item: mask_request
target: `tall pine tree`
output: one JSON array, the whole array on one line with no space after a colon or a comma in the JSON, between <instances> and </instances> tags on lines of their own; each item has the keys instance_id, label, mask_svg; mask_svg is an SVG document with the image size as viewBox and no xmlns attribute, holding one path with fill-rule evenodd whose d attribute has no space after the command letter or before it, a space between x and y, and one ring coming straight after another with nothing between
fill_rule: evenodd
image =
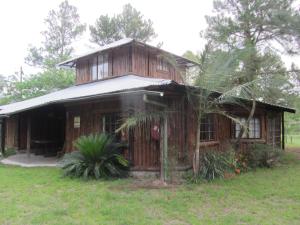
<instances>
[{"instance_id":1,"label":"tall pine tree","mask_svg":"<svg viewBox=\"0 0 300 225\"><path fill-rule=\"evenodd\" d=\"M90 27L91 42L95 43L101 46L123 38L132 38L143 42L147 42L151 40L156 37L156 34L153 27L153 22L149 19L144 19L143 15L129 4L123 5L123 12L115 16L111 17L107 15L102 15L96 20L95 25L91 25Z\"/></svg>"}]
</instances>

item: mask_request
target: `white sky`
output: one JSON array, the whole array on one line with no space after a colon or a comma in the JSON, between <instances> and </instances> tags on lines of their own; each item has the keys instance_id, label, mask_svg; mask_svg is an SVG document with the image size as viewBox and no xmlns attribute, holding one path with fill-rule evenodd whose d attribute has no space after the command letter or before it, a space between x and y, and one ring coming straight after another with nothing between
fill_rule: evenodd
<instances>
[{"instance_id":1,"label":"white sky","mask_svg":"<svg viewBox=\"0 0 300 225\"><path fill-rule=\"evenodd\" d=\"M163 49L179 55L183 54L187 50L201 50L205 42L199 36L199 32L207 27L204 15L211 14L212 10L212 0L128 0L69 0L69 2L77 7L81 18L81 22L89 24L93 24L98 17L103 14L113 15L121 12L123 4L130 3L138 10L141 11L145 18L149 18L153 21L155 30L158 36L154 43L163 42ZM42 38L40 32L45 29L44 23L44 19L47 15L49 10L54 8L56 9L62 0L2 0L0 3L0 26L1 30L0 41L0 74L9 75L19 70L21 65L26 75L36 70L24 64L24 59L28 52L28 48L29 44L38 45ZM88 41L89 37L89 29L84 36L76 42L76 50L75 54L80 54L91 50L93 45ZM296 59L285 59L288 64Z\"/></svg>"}]
</instances>

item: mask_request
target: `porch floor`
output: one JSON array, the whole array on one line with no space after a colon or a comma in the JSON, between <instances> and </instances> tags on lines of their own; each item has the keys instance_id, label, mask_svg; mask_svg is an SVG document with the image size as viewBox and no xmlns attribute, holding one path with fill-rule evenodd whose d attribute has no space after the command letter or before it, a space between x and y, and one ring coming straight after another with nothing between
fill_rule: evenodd
<instances>
[{"instance_id":1,"label":"porch floor","mask_svg":"<svg viewBox=\"0 0 300 225\"><path fill-rule=\"evenodd\" d=\"M55 157L46 157L39 155L30 154L29 156L25 153L18 153L18 154L10 156L9 157L2 160L1 161L2 164L11 165L15 165L23 167L56 167L58 164L59 158Z\"/></svg>"}]
</instances>

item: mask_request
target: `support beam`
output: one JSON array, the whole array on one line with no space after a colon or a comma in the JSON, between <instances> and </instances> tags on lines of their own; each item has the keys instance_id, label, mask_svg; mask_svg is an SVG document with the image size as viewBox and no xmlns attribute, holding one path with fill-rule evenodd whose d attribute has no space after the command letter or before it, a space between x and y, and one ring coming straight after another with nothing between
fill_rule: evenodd
<instances>
[{"instance_id":1,"label":"support beam","mask_svg":"<svg viewBox=\"0 0 300 225\"><path fill-rule=\"evenodd\" d=\"M28 115L27 120L27 140L26 145L27 143L27 149L26 147L27 151L27 155L30 156L31 142L31 120L30 115Z\"/></svg>"},{"instance_id":2,"label":"support beam","mask_svg":"<svg viewBox=\"0 0 300 225\"><path fill-rule=\"evenodd\" d=\"M5 129L6 131L5 119L2 118L1 121L1 125L0 123L1 129L1 138L0 136L1 140L1 148L2 156L5 152Z\"/></svg>"},{"instance_id":3,"label":"support beam","mask_svg":"<svg viewBox=\"0 0 300 225\"><path fill-rule=\"evenodd\" d=\"M161 180L165 182L169 181L168 180L168 117L165 112L165 114L162 119L160 129L161 142L160 146L161 154Z\"/></svg>"},{"instance_id":4,"label":"support beam","mask_svg":"<svg viewBox=\"0 0 300 225\"><path fill-rule=\"evenodd\" d=\"M282 149L285 150L285 131L284 116L284 112L282 112L281 124L282 130Z\"/></svg>"}]
</instances>

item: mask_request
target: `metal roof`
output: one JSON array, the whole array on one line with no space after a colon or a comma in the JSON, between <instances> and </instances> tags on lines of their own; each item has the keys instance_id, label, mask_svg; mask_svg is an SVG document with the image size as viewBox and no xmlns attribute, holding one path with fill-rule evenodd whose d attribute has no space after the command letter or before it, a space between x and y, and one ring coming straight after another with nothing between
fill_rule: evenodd
<instances>
[{"instance_id":1,"label":"metal roof","mask_svg":"<svg viewBox=\"0 0 300 225\"><path fill-rule=\"evenodd\" d=\"M151 78L134 75L124 75L124 76L108 78L109 79L74 86L38 97L6 105L0 106L0 116L8 116L16 113L57 103L63 103L80 100L114 95L115 94L128 94L138 92L150 92L144 89L151 87L157 87L165 85L176 84L182 86L174 81L167 79ZM263 102L259 102L271 107L278 108L285 111L294 113L296 111L293 109L277 105L274 105ZM192 88L199 88L194 86L189 86Z\"/></svg>"},{"instance_id":2,"label":"metal roof","mask_svg":"<svg viewBox=\"0 0 300 225\"><path fill-rule=\"evenodd\" d=\"M117 77L95 82L73 86L65 89L54 92L38 97L6 105L0 106L0 116L4 116L8 115L51 104L58 103L63 103L67 102L72 101L97 97L108 95L115 93L121 93L127 90L143 89L148 87L155 86L167 85L175 82L171 80L154 78L150 78L142 77L134 75L124 75L126 76Z\"/></svg>"},{"instance_id":3,"label":"metal roof","mask_svg":"<svg viewBox=\"0 0 300 225\"><path fill-rule=\"evenodd\" d=\"M73 67L79 59L107 50L123 46L132 43L142 46L157 50L169 55L172 55L180 65L182 63L186 64L186 66L190 67L198 65L198 63L184 57L180 56L177 55L164 50L147 44L136 40L131 38L125 38L120 40L119 40L103 46L95 50L88 52L84 54L70 59L62 62L57 65L59 67Z\"/></svg>"},{"instance_id":4,"label":"metal roof","mask_svg":"<svg viewBox=\"0 0 300 225\"><path fill-rule=\"evenodd\" d=\"M73 67L74 64L76 64L76 60L77 60L84 57L91 55L107 50L118 47L128 44L134 41L130 38L125 38L120 40L119 40L112 43L108 44L96 49L96 50L91 51L86 53L62 62L57 65L57 66L62 67Z\"/></svg>"}]
</instances>

